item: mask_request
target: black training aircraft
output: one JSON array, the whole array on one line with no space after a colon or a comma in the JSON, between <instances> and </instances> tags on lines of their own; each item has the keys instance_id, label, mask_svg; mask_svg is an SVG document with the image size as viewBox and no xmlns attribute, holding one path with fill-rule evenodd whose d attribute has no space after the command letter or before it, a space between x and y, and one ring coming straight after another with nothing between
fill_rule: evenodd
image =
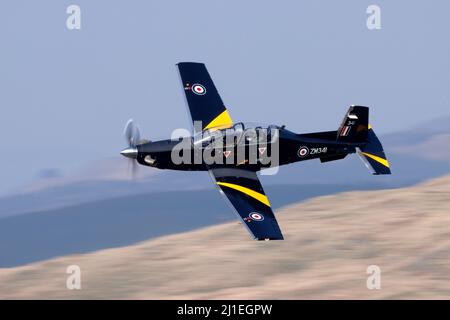
<instances>
[{"instance_id":1,"label":"black training aircraft","mask_svg":"<svg viewBox=\"0 0 450 320\"><path fill-rule=\"evenodd\" d=\"M125 136L130 146L120 153L142 165L165 169L196 171L209 171L219 189L227 198L253 237L258 240L282 240L283 237L267 197L256 174L260 170L305 160L318 159L322 162L340 160L352 153L358 153L368 167L375 174L391 174L389 164L380 142L368 121L369 108L362 106L351 106L337 131L333 131L297 134L288 130L283 126L258 126L232 122L231 118L204 64L200 63L185 62L177 64L194 128L193 137L165 140L152 142L140 139L139 130L130 119L125 128Z\"/></svg>"}]
</instances>

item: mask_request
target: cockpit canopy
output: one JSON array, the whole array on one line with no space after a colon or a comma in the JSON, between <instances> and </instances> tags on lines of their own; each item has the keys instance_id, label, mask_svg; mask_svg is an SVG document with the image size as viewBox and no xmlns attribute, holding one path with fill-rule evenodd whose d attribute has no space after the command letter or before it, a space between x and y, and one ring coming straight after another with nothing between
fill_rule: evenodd
<instances>
[{"instance_id":1,"label":"cockpit canopy","mask_svg":"<svg viewBox=\"0 0 450 320\"><path fill-rule=\"evenodd\" d=\"M266 125L255 123L247 123L239 122L228 128L213 128L194 134L193 141L194 146L203 147L229 147L241 144L256 144L271 143L278 135L274 133L283 127L275 125Z\"/></svg>"}]
</instances>

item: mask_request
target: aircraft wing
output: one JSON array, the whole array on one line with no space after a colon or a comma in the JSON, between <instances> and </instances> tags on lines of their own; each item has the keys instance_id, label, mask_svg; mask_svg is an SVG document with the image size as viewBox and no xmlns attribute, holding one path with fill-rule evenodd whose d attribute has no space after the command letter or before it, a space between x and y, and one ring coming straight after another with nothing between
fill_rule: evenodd
<instances>
[{"instance_id":1,"label":"aircraft wing","mask_svg":"<svg viewBox=\"0 0 450 320\"><path fill-rule=\"evenodd\" d=\"M182 62L177 64L192 121L194 125L194 131L197 132L215 127L220 128L226 128L232 126L232 121L212 80L204 64L200 63L186 62ZM196 122L201 122L201 126L196 126Z\"/></svg>"},{"instance_id":2,"label":"aircraft wing","mask_svg":"<svg viewBox=\"0 0 450 320\"><path fill-rule=\"evenodd\" d=\"M210 174L212 175L221 191L227 198L238 214L244 224L256 240L283 240L283 236L279 227L276 219L272 210L268 199L255 172L240 169L228 168L219 168L215 169L210 169Z\"/></svg>"}]
</instances>

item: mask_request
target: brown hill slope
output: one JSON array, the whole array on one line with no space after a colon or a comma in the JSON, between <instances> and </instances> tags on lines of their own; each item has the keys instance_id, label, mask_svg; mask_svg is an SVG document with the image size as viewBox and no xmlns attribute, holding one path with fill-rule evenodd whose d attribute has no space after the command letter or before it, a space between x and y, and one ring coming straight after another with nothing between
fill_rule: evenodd
<instances>
[{"instance_id":1,"label":"brown hill slope","mask_svg":"<svg viewBox=\"0 0 450 320\"><path fill-rule=\"evenodd\" d=\"M0 269L0 298L139 298L147 299L198 298L202 299L229 298L257 299L282 298L294 299L339 298L450 298L450 175L418 186L404 189L348 193L317 198L305 203L289 206L278 212L279 221L285 235L286 241L262 242L251 241L243 227L236 223L230 223L186 233L164 237L133 246L100 251L91 254L68 256L13 269ZM80 265L82 272L82 290L66 290L66 267L73 264ZM382 270L381 290L368 290L366 286L366 268L370 265L378 265Z\"/></svg>"}]
</instances>

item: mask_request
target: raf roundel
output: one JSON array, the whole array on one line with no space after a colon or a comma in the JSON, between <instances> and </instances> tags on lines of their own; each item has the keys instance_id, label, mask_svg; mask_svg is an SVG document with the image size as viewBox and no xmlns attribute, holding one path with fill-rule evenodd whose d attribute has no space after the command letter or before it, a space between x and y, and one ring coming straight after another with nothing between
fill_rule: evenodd
<instances>
[{"instance_id":1,"label":"raf roundel","mask_svg":"<svg viewBox=\"0 0 450 320\"><path fill-rule=\"evenodd\" d=\"M302 146L304 147L300 147L300 149L298 151L298 156L300 157L304 157L308 155L309 154L309 150L308 147Z\"/></svg>"},{"instance_id":2,"label":"raf roundel","mask_svg":"<svg viewBox=\"0 0 450 320\"><path fill-rule=\"evenodd\" d=\"M252 220L257 221L262 221L264 220L264 216L262 214L255 212L253 212L249 214L249 216Z\"/></svg>"},{"instance_id":3,"label":"raf roundel","mask_svg":"<svg viewBox=\"0 0 450 320\"><path fill-rule=\"evenodd\" d=\"M192 87L192 92L198 95L204 95L206 92L206 90L204 86L200 84L194 84Z\"/></svg>"}]
</instances>

